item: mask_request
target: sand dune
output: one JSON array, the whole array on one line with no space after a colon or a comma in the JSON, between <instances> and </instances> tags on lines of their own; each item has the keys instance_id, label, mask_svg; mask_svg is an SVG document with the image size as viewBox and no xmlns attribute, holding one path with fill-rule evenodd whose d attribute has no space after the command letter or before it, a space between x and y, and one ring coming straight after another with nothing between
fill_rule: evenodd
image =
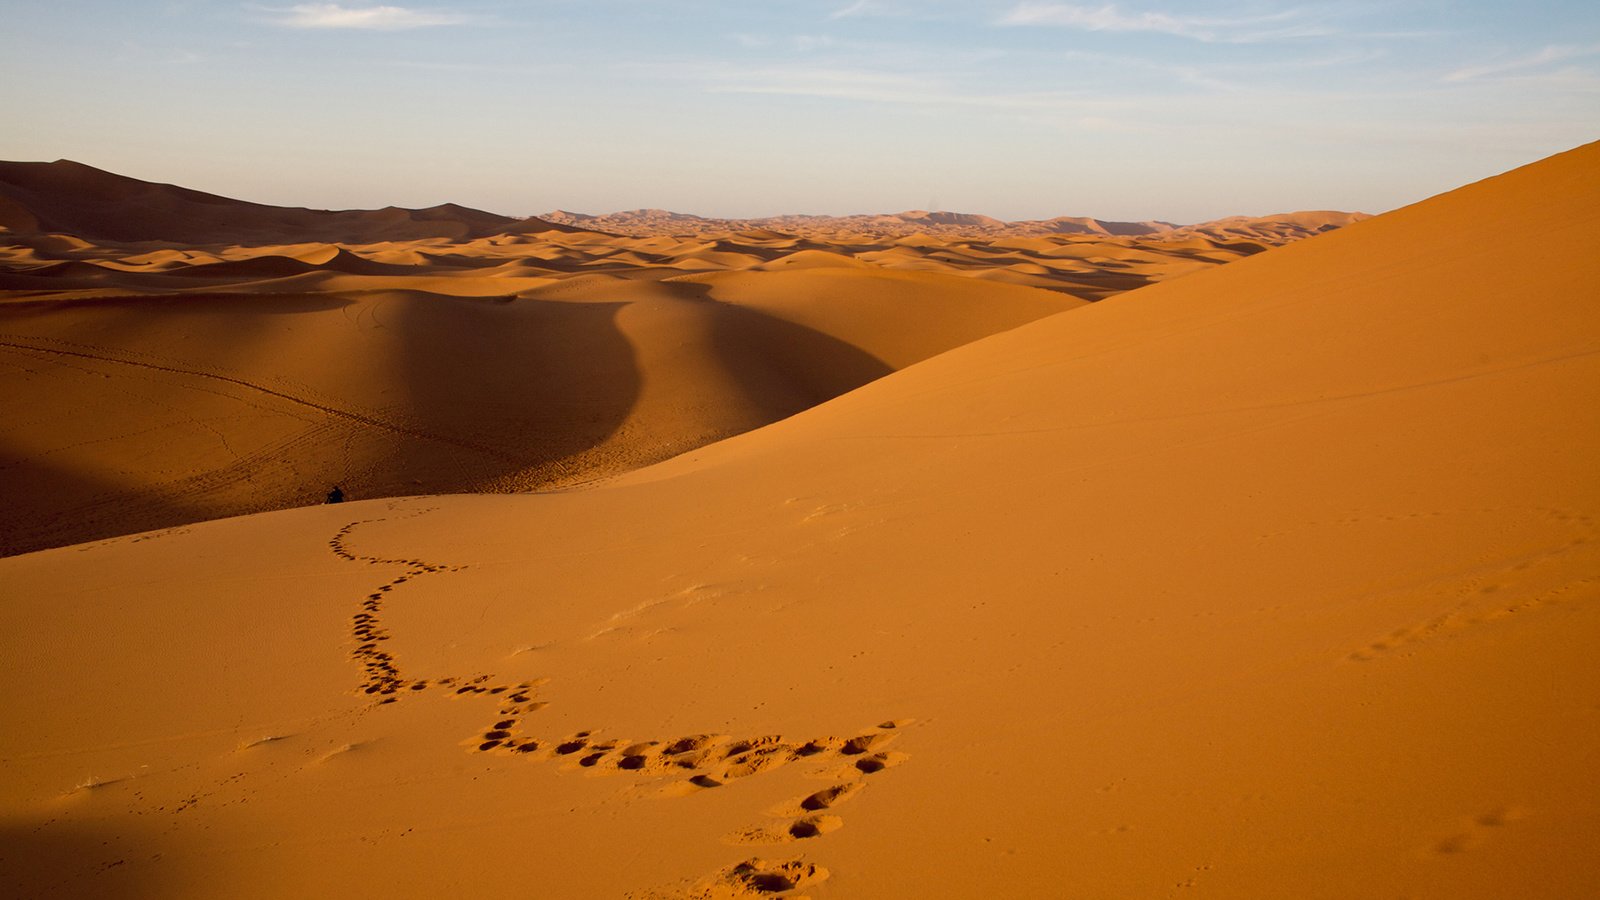
<instances>
[{"instance_id":1,"label":"sand dune","mask_svg":"<svg viewBox=\"0 0 1600 900\"><path fill-rule=\"evenodd\" d=\"M12 501L0 508L0 553L16 553L206 519L311 504L336 482L355 497L556 487L613 475L776 420L953 347L1094 300L1261 252L1264 245L1194 237L1184 242L1066 236L973 238L921 233L886 239L864 235L834 239L747 228L676 237L626 237L514 219L447 205L428 210L318 211L264 206L59 163L0 163L0 194L24 214L0 240L0 358L17 386L0 403L10 425L0 440L0 483ZM944 228L942 214L915 212L901 219Z\"/></svg>"},{"instance_id":2,"label":"sand dune","mask_svg":"<svg viewBox=\"0 0 1600 900\"><path fill-rule=\"evenodd\" d=\"M1183 239L1196 233L1233 240L1243 238L1278 245L1368 218L1366 214L1328 211L1306 211L1259 217L1235 216L1185 227L1162 221L1120 222L1077 216L1060 216L1043 220L1006 221L979 214L944 211L913 210L897 213L836 216L818 215L784 215L751 219L712 218L657 209L642 209L595 215L558 210L540 215L540 220L586 229L631 236L680 236L762 232L819 237L840 240L855 238L882 239L917 235L974 238L1024 237L1070 235L1143 238L1149 240Z\"/></svg>"},{"instance_id":3,"label":"sand dune","mask_svg":"<svg viewBox=\"0 0 1600 900\"><path fill-rule=\"evenodd\" d=\"M1600 882L1600 743L1591 648L1600 637L1599 322L1592 309L1600 265L1583 232L1543 227L1600 212L1600 143L1320 237L1013 329L951 350L776 423L580 491L373 501L263 514L0 560L0 652L12 665L0 745L6 843L0 882L25 897L174 895L439 897L516 892L563 897L1578 897ZM707 302L679 284L611 277L650 297L609 309L593 276L537 291L572 316L693 318ZM693 289L756 291L750 273L715 273Z\"/></svg>"},{"instance_id":4,"label":"sand dune","mask_svg":"<svg viewBox=\"0 0 1600 900\"><path fill-rule=\"evenodd\" d=\"M172 185L139 181L65 159L50 163L0 162L0 225L18 232L65 232L89 239L126 242L167 241L201 244L299 240L319 240L367 243L388 240L413 240L441 237L460 241L491 234L568 230L565 226L533 220L520 220L449 204L418 210L390 207L382 210L332 211L267 206L235 200Z\"/></svg>"},{"instance_id":5,"label":"sand dune","mask_svg":"<svg viewBox=\"0 0 1600 900\"><path fill-rule=\"evenodd\" d=\"M1263 217L1236 216L1175 229L1168 235L1169 239L1185 239L1196 236L1225 240L1247 240L1273 245L1282 244L1349 225L1369 217L1362 214L1333 211L1302 211Z\"/></svg>"}]
</instances>

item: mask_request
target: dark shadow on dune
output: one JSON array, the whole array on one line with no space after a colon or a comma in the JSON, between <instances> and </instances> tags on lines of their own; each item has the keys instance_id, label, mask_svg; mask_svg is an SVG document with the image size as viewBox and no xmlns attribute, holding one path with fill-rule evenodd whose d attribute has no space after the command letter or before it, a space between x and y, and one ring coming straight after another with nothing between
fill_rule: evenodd
<instances>
[{"instance_id":1,"label":"dark shadow on dune","mask_svg":"<svg viewBox=\"0 0 1600 900\"><path fill-rule=\"evenodd\" d=\"M623 303L575 303L516 298L467 298L408 291L386 305L386 322L402 336L399 382L406 404L397 412L426 432L453 436L463 447L412 440L399 445L374 473L370 490L416 493L415 481L439 492L472 490L507 474L536 469L535 481L556 480L576 475L560 461L600 444L620 428L638 399L641 382L633 347L614 321Z\"/></svg>"},{"instance_id":2,"label":"dark shadow on dune","mask_svg":"<svg viewBox=\"0 0 1600 900\"><path fill-rule=\"evenodd\" d=\"M374 408L372 399L332 396L328 401L349 411L308 412L319 424L239 456L229 465L138 487L112 483L0 445L0 490L15 498L0 515L0 554L9 555L211 519L318 502L331 484L340 482L352 499L506 488L508 476L519 489L577 481L662 459L702 442L787 417L888 374L892 367L847 342L758 311L711 299L705 283L670 282L678 298L704 306L712 350L742 395L725 398L739 410L717 434L639 434L603 451L605 460L588 453L618 434L639 401L642 382L634 346L615 321L625 303L577 302L521 298L463 298L420 291L390 291L349 300L336 295L195 295L62 301L16 309L7 318L19 332L51 333L20 324L32 316L81 307L93 309L93 329L69 332L87 343L56 346L60 352L93 354L98 347L128 356L132 368L174 366L172 377L188 377L203 388L221 384L231 393L250 383L223 384L234 376L226 359L183 373L195 363L146 356L135 350L190 312L203 317L194 335L214 334L225 323L233 352L249 356L259 315L289 315L371 303L381 307L379 330L399 343L373 356L371 364L397 368L371 373L379 384L394 384L393 403ZM301 377L291 356L274 373L290 383ZM687 406L722 398L684 397Z\"/></svg>"},{"instance_id":3,"label":"dark shadow on dune","mask_svg":"<svg viewBox=\"0 0 1600 900\"><path fill-rule=\"evenodd\" d=\"M1058 280L1074 286L1116 293L1129 291L1155 283L1153 279L1142 274L1117 272L1075 272L1058 276Z\"/></svg>"},{"instance_id":4,"label":"dark shadow on dune","mask_svg":"<svg viewBox=\"0 0 1600 900\"><path fill-rule=\"evenodd\" d=\"M148 849L136 850L130 845L147 843L148 835L134 835L98 824L81 824L61 822L37 823L12 821L0 822L0 897L70 900L147 900L188 895L199 886L174 873L174 867L152 859Z\"/></svg>"},{"instance_id":5,"label":"dark shadow on dune","mask_svg":"<svg viewBox=\"0 0 1600 900\"><path fill-rule=\"evenodd\" d=\"M711 285L694 282L669 282L678 296L713 305L713 345L723 364L734 374L748 401L763 412L769 422L782 419L867 384L894 371L892 367L858 347L822 332L739 305L710 298Z\"/></svg>"},{"instance_id":6,"label":"dark shadow on dune","mask_svg":"<svg viewBox=\"0 0 1600 900\"><path fill-rule=\"evenodd\" d=\"M524 486L593 476L572 459L601 445L624 425L637 402L642 384L634 348L615 323L622 303L577 303L524 299L498 302L413 293L389 320L405 335L403 382L409 399L403 414L429 431L450 434L490 452L473 452L415 442L399 445L367 489L379 494L404 490L416 478L438 491L472 490L505 475L524 472ZM706 304L713 348L762 424L782 419L891 373L891 367L857 347L820 332L746 308L710 299L708 285L691 282L664 282L679 298ZM682 434L642 434L625 449L632 464L645 464L685 450Z\"/></svg>"},{"instance_id":7,"label":"dark shadow on dune","mask_svg":"<svg viewBox=\"0 0 1600 900\"><path fill-rule=\"evenodd\" d=\"M314 501L323 484L308 485L305 498L259 497L250 502L218 497L204 488L210 472L197 472L170 481L135 486L111 481L90 471L59 465L37 451L23 452L0 439L0 551L2 557ZM230 339L240 354L251 353L251 319L260 315L288 315L341 308L347 300L329 295L218 295L210 293L6 303L0 318L0 343L12 332L21 345L49 348L68 362L130 359L150 366L192 367L186 360L155 357L139 352L149 335L172 330L174 319L190 313L230 315ZM35 320L47 323L69 312L90 313L95 328L33 327ZM68 333L78 340L44 340L30 334Z\"/></svg>"},{"instance_id":8,"label":"dark shadow on dune","mask_svg":"<svg viewBox=\"0 0 1600 900\"><path fill-rule=\"evenodd\" d=\"M0 507L0 557L8 556L195 522L228 514L219 510L113 484L86 473L53 465L43 458L23 456L0 443L0 495L8 498Z\"/></svg>"}]
</instances>

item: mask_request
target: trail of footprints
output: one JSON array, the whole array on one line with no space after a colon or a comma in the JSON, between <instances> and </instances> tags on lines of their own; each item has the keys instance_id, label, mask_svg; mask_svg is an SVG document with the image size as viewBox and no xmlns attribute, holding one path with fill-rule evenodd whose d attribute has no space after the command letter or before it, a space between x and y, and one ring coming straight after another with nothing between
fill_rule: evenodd
<instances>
[{"instance_id":1,"label":"trail of footprints","mask_svg":"<svg viewBox=\"0 0 1600 900\"><path fill-rule=\"evenodd\" d=\"M629 774L672 779L667 793L682 795L719 788L731 782L803 760L812 765L816 773L836 782L773 811L776 822L729 836L729 842L775 844L818 837L843 825L834 810L863 791L866 778L900 765L909 755L887 748L911 720L886 721L865 732L849 737L820 737L795 742L776 735L746 738L720 734L699 734L661 740L632 741L585 729L558 739L541 739L523 734L522 715L547 705L532 698L526 685L503 702L499 720L463 743L479 752L558 761L567 767L599 774Z\"/></svg>"},{"instance_id":2,"label":"trail of footprints","mask_svg":"<svg viewBox=\"0 0 1600 900\"><path fill-rule=\"evenodd\" d=\"M406 569L404 573L378 587L362 601L360 611L352 616L352 635L357 645L350 655L363 667L365 677L359 689L366 694L379 696L379 703L395 703L402 690L421 691L431 686L428 680L408 680L402 677L394 656L380 647L392 637L380 622L386 596L401 585L423 575L462 570L463 566L449 567L412 559L394 559L358 555L348 547L347 538L358 526L380 520L365 520L350 523L342 528L328 543L331 550L342 559L374 565L404 565ZM442 686L453 686L457 679L441 679L437 683Z\"/></svg>"},{"instance_id":3,"label":"trail of footprints","mask_svg":"<svg viewBox=\"0 0 1600 900\"><path fill-rule=\"evenodd\" d=\"M900 765L910 756L887 747L912 720L890 720L854 736L788 740L776 735L742 738L719 734L699 734L659 740L632 741L585 729L558 739L534 737L524 732L523 719L549 704L534 697L541 680L492 685L490 675L406 679L394 655L382 647L392 637L381 621L386 603L396 589L422 576L463 570L464 566L446 566L410 558L388 558L356 554L348 544L352 531L376 519L351 522L327 542L332 552L346 561L405 566L404 572L369 593L351 619L352 657L365 673L357 690L373 697L377 705L396 703L402 697L435 688L454 698L487 695L500 699L494 722L462 743L473 752L559 762L566 768L598 774L629 774L668 780L667 794L685 795L719 787L802 760L833 784L769 811L770 822L727 836L733 844L780 844L820 837L842 826L836 808L862 793L868 778ZM749 896L770 896L826 880L828 870L799 860L773 862L752 858L707 876L691 892L714 887Z\"/></svg>"},{"instance_id":4,"label":"trail of footprints","mask_svg":"<svg viewBox=\"0 0 1600 900\"><path fill-rule=\"evenodd\" d=\"M1550 519L1574 526L1578 533L1542 551L1502 565L1446 581L1433 588L1440 595L1458 597L1453 607L1435 616L1400 628L1347 654L1348 661L1369 662L1465 630L1491 624L1515 616L1591 597L1600 581L1583 563L1565 570L1545 564L1566 560L1578 553L1591 553L1596 530L1594 518L1562 510L1542 510ZM1570 571L1585 572L1574 578Z\"/></svg>"}]
</instances>

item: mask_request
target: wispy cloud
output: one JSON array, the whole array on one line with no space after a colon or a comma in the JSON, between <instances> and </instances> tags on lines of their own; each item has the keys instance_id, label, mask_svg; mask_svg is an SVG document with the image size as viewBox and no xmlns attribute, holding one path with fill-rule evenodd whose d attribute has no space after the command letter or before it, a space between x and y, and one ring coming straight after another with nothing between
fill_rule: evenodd
<instances>
[{"instance_id":1,"label":"wispy cloud","mask_svg":"<svg viewBox=\"0 0 1600 900\"><path fill-rule=\"evenodd\" d=\"M1536 52L1522 56L1460 68L1444 75L1441 80L1445 82L1465 82L1493 76L1521 73L1548 65L1582 57L1600 54L1600 43L1585 46L1559 45L1547 46Z\"/></svg>"},{"instance_id":2,"label":"wispy cloud","mask_svg":"<svg viewBox=\"0 0 1600 900\"><path fill-rule=\"evenodd\" d=\"M454 13L387 5L369 6L345 6L335 3L305 3L269 11L276 15L275 23L286 27L310 29L402 30L463 24L470 20L466 16Z\"/></svg>"},{"instance_id":3,"label":"wispy cloud","mask_svg":"<svg viewBox=\"0 0 1600 900\"><path fill-rule=\"evenodd\" d=\"M1333 33L1327 27L1304 20L1302 12L1294 10L1247 17L1217 17L1181 15L1158 11L1125 11L1115 4L1089 5L1029 0L1018 4L999 20L999 24L1010 26L1050 26L1075 28L1088 31L1161 33L1204 42L1246 43L1326 35Z\"/></svg>"},{"instance_id":4,"label":"wispy cloud","mask_svg":"<svg viewBox=\"0 0 1600 900\"><path fill-rule=\"evenodd\" d=\"M831 13L827 18L834 19L848 18L872 12L876 4L871 0L856 0L856 1L838 9Z\"/></svg>"},{"instance_id":5,"label":"wispy cloud","mask_svg":"<svg viewBox=\"0 0 1600 900\"><path fill-rule=\"evenodd\" d=\"M797 65L748 68L709 66L680 70L677 74L697 80L708 93L794 96L926 107L962 107L990 111L1032 112L1065 110L1080 113L1100 113L1119 106L1119 102L1094 96L1092 92L1071 90L1049 91L967 91L930 72L912 73L887 72L841 67Z\"/></svg>"}]
</instances>

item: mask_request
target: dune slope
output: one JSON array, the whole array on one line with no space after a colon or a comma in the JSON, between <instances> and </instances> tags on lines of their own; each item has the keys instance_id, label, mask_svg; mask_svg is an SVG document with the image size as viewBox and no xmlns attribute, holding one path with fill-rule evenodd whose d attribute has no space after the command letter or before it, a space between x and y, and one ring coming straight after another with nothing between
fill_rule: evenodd
<instances>
[{"instance_id":1,"label":"dune slope","mask_svg":"<svg viewBox=\"0 0 1600 900\"><path fill-rule=\"evenodd\" d=\"M0 883L28 896L158 895L225 884L231 896L535 894L548 897L1581 896L1600 879L1600 683L1589 650L1600 635L1599 322L1592 307L1600 266L1580 233L1539 228L1600 210L1600 145L1591 145L1326 236L1000 334L917 364L794 417L586 490L541 495L418 498L279 512L0 560L0 653L14 663L0 741L6 841Z\"/></svg>"}]
</instances>

